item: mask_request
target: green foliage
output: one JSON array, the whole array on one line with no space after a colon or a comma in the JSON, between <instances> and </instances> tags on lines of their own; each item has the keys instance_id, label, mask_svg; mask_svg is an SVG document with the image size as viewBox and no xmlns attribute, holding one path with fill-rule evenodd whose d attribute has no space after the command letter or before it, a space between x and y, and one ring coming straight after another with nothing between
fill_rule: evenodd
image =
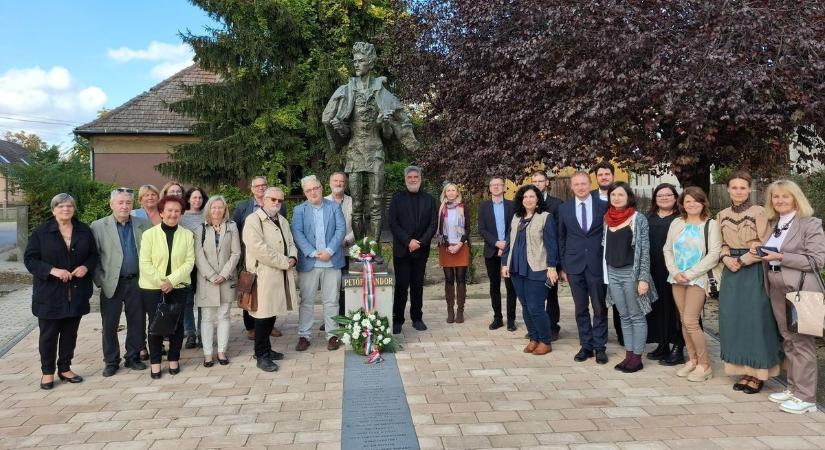
<instances>
[{"instance_id":1,"label":"green foliage","mask_svg":"<svg viewBox=\"0 0 825 450\"><path fill-rule=\"evenodd\" d=\"M238 187L234 185L220 184L217 189L209 193L210 196L215 195L222 195L226 200L227 203L233 211L237 203L248 199L250 195L249 192L245 192ZM230 211L231 216L232 211Z\"/></svg>"},{"instance_id":2,"label":"green foliage","mask_svg":"<svg viewBox=\"0 0 825 450\"><path fill-rule=\"evenodd\" d=\"M29 164L17 163L3 167L3 173L22 190L24 199L29 206L29 231L52 217L50 203L53 196L59 193L68 193L74 197L77 204L76 217L86 223L109 214L108 201L112 186L91 180L87 164L76 158L66 160L61 158L59 148L54 146L44 150L35 152Z\"/></svg>"},{"instance_id":3,"label":"green foliage","mask_svg":"<svg viewBox=\"0 0 825 450\"><path fill-rule=\"evenodd\" d=\"M330 95L351 76L351 48L354 42L374 38L396 14L388 0L192 0L193 4L201 8L220 25L201 36L186 32L181 38L194 48L196 62L203 68L218 74L222 83L188 88L193 97L170 105L172 109L198 119L192 131L200 138L199 142L180 145L173 150L170 161L157 166L161 173L186 181L208 184L232 184L262 173L270 179L279 179L290 189L300 173L328 173L330 167L341 168L342 154L329 154L327 137L320 121L322 111Z\"/></svg>"},{"instance_id":4,"label":"green foliage","mask_svg":"<svg viewBox=\"0 0 825 450\"><path fill-rule=\"evenodd\" d=\"M721 166L715 167L711 170L711 175L713 183L726 183L728 179L732 174L734 169L728 166Z\"/></svg>"},{"instance_id":5,"label":"green foliage","mask_svg":"<svg viewBox=\"0 0 825 450\"><path fill-rule=\"evenodd\" d=\"M343 344L350 345L356 353L364 354L368 330L372 335L373 350L381 352L394 352L401 346L393 335L388 319L375 312L367 315L362 308L350 312L345 315L332 317L340 327L330 333L338 336Z\"/></svg>"},{"instance_id":6,"label":"green foliage","mask_svg":"<svg viewBox=\"0 0 825 450\"><path fill-rule=\"evenodd\" d=\"M798 184L814 209L814 215L825 220L825 171L820 171L807 176L795 175L789 177Z\"/></svg>"}]
</instances>

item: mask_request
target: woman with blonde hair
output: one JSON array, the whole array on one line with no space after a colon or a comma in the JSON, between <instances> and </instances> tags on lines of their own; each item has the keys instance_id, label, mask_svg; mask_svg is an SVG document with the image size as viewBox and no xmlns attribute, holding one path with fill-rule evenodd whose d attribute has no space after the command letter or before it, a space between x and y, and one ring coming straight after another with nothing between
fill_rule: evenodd
<instances>
[{"instance_id":1,"label":"woman with blonde hair","mask_svg":"<svg viewBox=\"0 0 825 450\"><path fill-rule=\"evenodd\" d=\"M718 225L711 217L709 199L700 187L691 186L684 189L677 202L681 215L671 223L665 245L663 249L666 265L670 274L668 280L672 285L673 296L682 321L682 331L689 354L689 361L675 373L680 377L686 377L688 381L703 382L713 377L704 332L698 321L707 296L707 292L711 287L707 273L718 264L721 247L721 237Z\"/></svg>"},{"instance_id":2,"label":"woman with blonde hair","mask_svg":"<svg viewBox=\"0 0 825 450\"><path fill-rule=\"evenodd\" d=\"M230 220L225 197L218 195L210 197L203 209L204 224L195 233L195 253L197 272L197 286L195 304L202 311L201 334L204 357L204 367L213 366L213 334L214 322L217 321L217 359L222 366L229 363L226 353L229 337L230 319L229 315L231 304L235 297L235 285L237 281L237 266L241 256L240 237L236 224Z\"/></svg>"},{"instance_id":3,"label":"woman with blonde hair","mask_svg":"<svg viewBox=\"0 0 825 450\"><path fill-rule=\"evenodd\" d=\"M183 198L185 190L182 184L176 181L170 181L165 184L161 190L160 195L161 198L168 196L174 196Z\"/></svg>"},{"instance_id":4,"label":"woman with blonde hair","mask_svg":"<svg viewBox=\"0 0 825 450\"><path fill-rule=\"evenodd\" d=\"M162 220L157 206L160 198L160 193L154 185L148 184L144 184L139 188L138 195L138 201L141 206L141 208L133 210L131 214L136 217L139 217L150 221L154 225L159 224Z\"/></svg>"},{"instance_id":5,"label":"woman with blonde hair","mask_svg":"<svg viewBox=\"0 0 825 450\"><path fill-rule=\"evenodd\" d=\"M470 228L462 196L456 184L446 182L440 196L440 206L438 216L438 225L436 235L439 252L439 262L443 269L445 278L445 295L447 306L447 323L464 323L464 309L466 297L466 275L470 260L469 233Z\"/></svg>"},{"instance_id":6,"label":"woman with blonde hair","mask_svg":"<svg viewBox=\"0 0 825 450\"><path fill-rule=\"evenodd\" d=\"M768 237L762 246L752 245L750 252L751 256L761 259L765 273L765 284L779 331L782 337L786 363L788 387L784 392L771 394L768 399L780 405L780 411L796 414L803 414L809 411L816 411L817 365L817 348L814 336L794 332L789 329L786 314L786 294L797 290L823 292L820 272L825 262L825 236L821 220L812 216L814 210L797 184L785 179L774 182L767 187L765 209L768 222Z\"/></svg>"}]
</instances>

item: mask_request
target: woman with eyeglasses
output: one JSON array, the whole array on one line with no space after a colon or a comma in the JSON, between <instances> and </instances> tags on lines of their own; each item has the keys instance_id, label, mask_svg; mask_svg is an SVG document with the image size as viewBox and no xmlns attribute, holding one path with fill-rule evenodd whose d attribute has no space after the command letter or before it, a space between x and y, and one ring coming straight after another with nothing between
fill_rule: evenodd
<instances>
[{"instance_id":1,"label":"woman with eyeglasses","mask_svg":"<svg viewBox=\"0 0 825 450\"><path fill-rule=\"evenodd\" d=\"M183 198L185 190L182 184L176 181L168 181L163 187L160 192L160 197L173 196Z\"/></svg>"},{"instance_id":2,"label":"woman with eyeglasses","mask_svg":"<svg viewBox=\"0 0 825 450\"><path fill-rule=\"evenodd\" d=\"M669 274L666 267L663 250L670 225L680 215L676 203L679 195L674 185L667 183L662 183L653 190L653 201L647 215L649 227L650 245L650 270L653 284L659 297L652 305L652 311L647 315L648 333L648 342L658 344L656 348L647 354L647 358L651 360L658 360L661 365L671 366L685 363L684 354L684 339L682 333L679 313L676 307L668 278Z\"/></svg>"},{"instance_id":3,"label":"woman with eyeglasses","mask_svg":"<svg viewBox=\"0 0 825 450\"><path fill-rule=\"evenodd\" d=\"M557 268L559 261L559 253L555 222L550 214L546 212L541 192L533 185L525 185L518 190L514 200L515 214L511 223L511 230L502 257L502 278L511 278L522 306L523 318L528 331L529 342L522 352L537 355L544 355L552 351L550 321L545 309L545 302L548 286L554 285L558 280Z\"/></svg>"},{"instance_id":4,"label":"woman with eyeglasses","mask_svg":"<svg viewBox=\"0 0 825 450\"><path fill-rule=\"evenodd\" d=\"M767 238L768 230L766 213L764 207L750 203L751 175L743 171L735 171L726 183L732 205L717 214L722 236L721 261L724 265L719 296L719 328L721 355L727 375L739 376L739 380L733 385L733 389L748 394L754 394L761 391L765 380L779 374L781 359L780 336L763 280L764 276L761 261L749 252L752 245L758 245Z\"/></svg>"},{"instance_id":5,"label":"woman with eyeglasses","mask_svg":"<svg viewBox=\"0 0 825 450\"><path fill-rule=\"evenodd\" d=\"M687 346L689 358L688 362L677 371L676 375L693 382L704 382L712 377L712 370L708 353L704 331L700 325L699 319L710 288L710 282L707 273L717 265L721 249L721 237L718 225L711 217L709 199L700 187L691 186L684 189L677 202L681 216L672 222L663 251L675 302L680 314L683 335Z\"/></svg>"},{"instance_id":6,"label":"woman with eyeglasses","mask_svg":"<svg viewBox=\"0 0 825 450\"><path fill-rule=\"evenodd\" d=\"M816 411L816 393L818 378L816 337L791 331L786 314L786 299L788 293L799 290L806 291L823 292L820 273L825 263L825 236L821 219L813 217L813 208L797 184L789 180L778 180L769 185L765 194L766 200L765 210L768 221L768 238L760 245L752 245L750 255L761 259L765 273L765 281L775 319L783 340L788 386L784 392L771 394L768 399L780 405L780 410L794 414L803 414L810 411Z\"/></svg>"},{"instance_id":7,"label":"woman with eyeglasses","mask_svg":"<svg viewBox=\"0 0 825 450\"><path fill-rule=\"evenodd\" d=\"M132 211L132 215L138 217L148 220L154 225L161 223L161 218L157 207L160 194L157 188L149 183L141 186L138 192L138 201L141 207Z\"/></svg>"},{"instance_id":8,"label":"woman with eyeglasses","mask_svg":"<svg viewBox=\"0 0 825 450\"><path fill-rule=\"evenodd\" d=\"M203 208L207 198L207 193L202 187L192 187L183 194L183 198L186 205L186 209L180 220L180 224L191 231L197 236L201 236L202 230L204 226L204 215ZM196 348L200 343L199 335L200 321L200 313L196 324L194 311L195 303L195 294L198 286L197 279L197 268L194 268L191 275L190 294L187 300L184 315L184 334L186 338L185 348L190 349Z\"/></svg>"},{"instance_id":9,"label":"woman with eyeglasses","mask_svg":"<svg viewBox=\"0 0 825 450\"><path fill-rule=\"evenodd\" d=\"M645 317L651 310L651 305L658 297L650 275L648 224L645 216L636 211L635 194L628 184L623 182L616 182L608 188L609 207L604 217L603 246L606 271L604 275L607 288L606 305L615 305L619 313L626 353L623 361L616 365L614 369L627 373L632 373L643 369L642 357L647 339L647 322Z\"/></svg>"},{"instance_id":10,"label":"woman with eyeglasses","mask_svg":"<svg viewBox=\"0 0 825 450\"><path fill-rule=\"evenodd\" d=\"M71 369L81 317L90 312L89 299L93 292L92 277L99 258L95 240L90 227L75 218L76 202L70 194L62 193L54 196L51 201L52 218L36 228L30 237L24 254L24 264L33 276L32 312L38 318L39 332L39 347L42 375L39 388L47 390L54 388L54 374L56 369L59 379L64 382L79 383L84 380Z\"/></svg>"},{"instance_id":11,"label":"woman with eyeglasses","mask_svg":"<svg viewBox=\"0 0 825 450\"><path fill-rule=\"evenodd\" d=\"M155 318L158 304L162 302L184 305L187 297L191 280L190 275L195 262L194 237L191 231L179 225L184 206L183 198L169 195L162 198L158 204L163 221L143 233L139 255L139 282L144 308L148 315L148 342L151 367L151 378L156 379L162 378L161 365L163 336L152 333L152 323ZM183 314L176 318L174 330L169 336L169 347L167 358L169 365L169 374L174 375L180 372L179 358L183 340Z\"/></svg>"}]
</instances>

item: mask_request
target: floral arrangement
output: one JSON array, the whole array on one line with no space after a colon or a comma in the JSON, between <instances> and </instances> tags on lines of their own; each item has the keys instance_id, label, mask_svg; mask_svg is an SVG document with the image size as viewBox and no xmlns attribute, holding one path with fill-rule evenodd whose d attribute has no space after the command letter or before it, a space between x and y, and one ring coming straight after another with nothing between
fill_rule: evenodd
<instances>
[{"instance_id":1,"label":"floral arrangement","mask_svg":"<svg viewBox=\"0 0 825 450\"><path fill-rule=\"evenodd\" d=\"M342 316L337 316L333 318L339 325L338 329L332 332L346 345L350 345L355 352L367 355L383 352L395 352L400 345L393 336L389 320L376 312L367 313L360 307Z\"/></svg>"},{"instance_id":2,"label":"floral arrangement","mask_svg":"<svg viewBox=\"0 0 825 450\"><path fill-rule=\"evenodd\" d=\"M354 259L361 261L368 260L380 260L380 255L381 253L380 246L377 241L367 236L355 242L349 249L349 256Z\"/></svg>"}]
</instances>

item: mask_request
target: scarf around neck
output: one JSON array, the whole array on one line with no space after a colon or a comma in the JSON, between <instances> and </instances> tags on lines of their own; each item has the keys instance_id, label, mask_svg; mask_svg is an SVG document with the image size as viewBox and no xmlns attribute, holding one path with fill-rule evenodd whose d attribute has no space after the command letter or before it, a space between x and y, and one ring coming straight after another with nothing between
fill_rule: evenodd
<instances>
[{"instance_id":1,"label":"scarf around neck","mask_svg":"<svg viewBox=\"0 0 825 450\"><path fill-rule=\"evenodd\" d=\"M610 227L614 227L618 226L622 224L636 212L635 208L631 207L620 210L611 205L605 215L605 220L606 224Z\"/></svg>"},{"instance_id":2,"label":"scarf around neck","mask_svg":"<svg viewBox=\"0 0 825 450\"><path fill-rule=\"evenodd\" d=\"M441 218L439 228L437 235L448 235L447 229L441 229L441 226L448 226L447 222L448 218L448 211L452 209L456 209L456 221L453 227L454 232L459 235L464 235L465 232L464 203L445 202L441 211Z\"/></svg>"}]
</instances>

